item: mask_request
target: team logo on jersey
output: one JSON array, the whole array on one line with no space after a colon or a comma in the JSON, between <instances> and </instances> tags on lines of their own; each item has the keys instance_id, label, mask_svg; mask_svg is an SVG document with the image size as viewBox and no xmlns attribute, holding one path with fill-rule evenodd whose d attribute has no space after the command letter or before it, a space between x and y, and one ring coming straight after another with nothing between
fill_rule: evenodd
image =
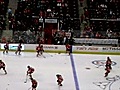
<instances>
[{"instance_id":1,"label":"team logo on jersey","mask_svg":"<svg viewBox=\"0 0 120 90\"><path fill-rule=\"evenodd\" d=\"M105 66L106 62L106 60L95 60L91 62L93 63L92 64L99 66ZM115 62L113 60L111 65L114 66L118 63Z\"/></svg>"}]
</instances>

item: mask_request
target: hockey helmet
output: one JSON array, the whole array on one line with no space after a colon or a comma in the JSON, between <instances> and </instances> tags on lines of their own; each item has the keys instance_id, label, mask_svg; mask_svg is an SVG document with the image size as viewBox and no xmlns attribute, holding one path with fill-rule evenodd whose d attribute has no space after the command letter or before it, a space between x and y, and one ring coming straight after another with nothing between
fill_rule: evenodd
<instances>
[{"instance_id":1,"label":"hockey helmet","mask_svg":"<svg viewBox=\"0 0 120 90\"><path fill-rule=\"evenodd\" d=\"M27 68L30 68L30 66L27 66Z\"/></svg>"}]
</instances>

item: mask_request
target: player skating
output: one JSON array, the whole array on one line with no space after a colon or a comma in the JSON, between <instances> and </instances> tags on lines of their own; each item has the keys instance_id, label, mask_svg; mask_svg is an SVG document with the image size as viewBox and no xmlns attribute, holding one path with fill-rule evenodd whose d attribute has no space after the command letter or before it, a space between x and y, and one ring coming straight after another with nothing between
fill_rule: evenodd
<instances>
[{"instance_id":1,"label":"player skating","mask_svg":"<svg viewBox=\"0 0 120 90\"><path fill-rule=\"evenodd\" d=\"M5 54L5 51L7 55L8 53L9 47L9 43L7 41L6 44L4 46L3 54Z\"/></svg>"},{"instance_id":2,"label":"player skating","mask_svg":"<svg viewBox=\"0 0 120 90\"><path fill-rule=\"evenodd\" d=\"M67 52L70 56L71 51L70 53L71 47L71 45L70 44L66 44L66 54Z\"/></svg>"},{"instance_id":3,"label":"player skating","mask_svg":"<svg viewBox=\"0 0 120 90\"><path fill-rule=\"evenodd\" d=\"M31 79L32 77L32 75L35 70L33 67L29 66L27 66L28 70L27 71L27 77L28 75Z\"/></svg>"},{"instance_id":4,"label":"player skating","mask_svg":"<svg viewBox=\"0 0 120 90\"><path fill-rule=\"evenodd\" d=\"M32 90L36 90L37 86L37 81L35 79L31 78L30 78L32 85Z\"/></svg>"},{"instance_id":5,"label":"player skating","mask_svg":"<svg viewBox=\"0 0 120 90\"><path fill-rule=\"evenodd\" d=\"M33 67L29 66L27 66L28 71L27 69L26 79L24 83L27 83L28 78L32 78L32 75L35 70Z\"/></svg>"},{"instance_id":6,"label":"player skating","mask_svg":"<svg viewBox=\"0 0 120 90\"><path fill-rule=\"evenodd\" d=\"M59 86L62 86L63 79L62 75L58 74L56 75L57 79L57 82Z\"/></svg>"},{"instance_id":7,"label":"player skating","mask_svg":"<svg viewBox=\"0 0 120 90\"><path fill-rule=\"evenodd\" d=\"M43 45L39 44L36 48L37 56L36 54L37 58L40 54L40 56L43 55L44 49L43 50Z\"/></svg>"},{"instance_id":8,"label":"player skating","mask_svg":"<svg viewBox=\"0 0 120 90\"><path fill-rule=\"evenodd\" d=\"M16 51L15 52L16 56L17 54L18 52L18 55L21 55L21 48L22 50L21 42L18 46Z\"/></svg>"},{"instance_id":9,"label":"player skating","mask_svg":"<svg viewBox=\"0 0 120 90\"><path fill-rule=\"evenodd\" d=\"M0 70L3 69L5 73L6 75L7 73L7 72L5 68L6 65L5 64L1 59L0 62Z\"/></svg>"},{"instance_id":10,"label":"player skating","mask_svg":"<svg viewBox=\"0 0 120 90\"><path fill-rule=\"evenodd\" d=\"M111 64L112 66L112 62L110 58L108 56L107 58L107 62L106 60L105 68L106 72L105 73L105 77L107 77L110 72L111 68L112 70Z\"/></svg>"},{"instance_id":11,"label":"player skating","mask_svg":"<svg viewBox=\"0 0 120 90\"><path fill-rule=\"evenodd\" d=\"M108 66L111 70L112 69L111 64L112 66L112 62L110 58L111 57L107 57L106 66L105 64L106 69Z\"/></svg>"},{"instance_id":12,"label":"player skating","mask_svg":"<svg viewBox=\"0 0 120 90\"><path fill-rule=\"evenodd\" d=\"M104 78L105 77L107 77L110 72L110 70L111 70L109 66L108 66L104 69L106 70Z\"/></svg>"}]
</instances>

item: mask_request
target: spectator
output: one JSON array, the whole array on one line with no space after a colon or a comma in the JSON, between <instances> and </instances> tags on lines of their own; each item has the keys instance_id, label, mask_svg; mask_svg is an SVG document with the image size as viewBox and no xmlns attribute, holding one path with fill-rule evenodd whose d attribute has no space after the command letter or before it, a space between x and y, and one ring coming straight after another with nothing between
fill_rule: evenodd
<instances>
[{"instance_id":1,"label":"spectator","mask_svg":"<svg viewBox=\"0 0 120 90\"><path fill-rule=\"evenodd\" d=\"M80 0L80 6L83 7L84 0Z\"/></svg>"},{"instance_id":2,"label":"spectator","mask_svg":"<svg viewBox=\"0 0 120 90\"><path fill-rule=\"evenodd\" d=\"M107 38L111 38L112 34L112 30L109 28L109 30L108 28L106 32Z\"/></svg>"}]
</instances>

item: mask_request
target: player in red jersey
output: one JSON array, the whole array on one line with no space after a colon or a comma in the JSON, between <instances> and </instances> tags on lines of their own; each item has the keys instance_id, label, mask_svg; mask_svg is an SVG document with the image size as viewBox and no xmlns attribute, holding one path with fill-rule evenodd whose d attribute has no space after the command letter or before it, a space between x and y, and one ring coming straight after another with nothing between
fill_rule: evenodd
<instances>
[{"instance_id":1,"label":"player in red jersey","mask_svg":"<svg viewBox=\"0 0 120 90\"><path fill-rule=\"evenodd\" d=\"M4 46L3 54L5 54L5 52L8 53L9 47L9 43L7 41L6 44Z\"/></svg>"},{"instance_id":2,"label":"player in red jersey","mask_svg":"<svg viewBox=\"0 0 120 90\"><path fill-rule=\"evenodd\" d=\"M6 75L7 73L7 72L5 68L6 65L5 64L1 59L0 62L0 69L3 69L5 73Z\"/></svg>"},{"instance_id":3,"label":"player in red jersey","mask_svg":"<svg viewBox=\"0 0 120 90\"><path fill-rule=\"evenodd\" d=\"M39 57L38 56L43 54L44 51L43 46L44 45L39 44L36 48L37 55L35 56Z\"/></svg>"},{"instance_id":4,"label":"player in red jersey","mask_svg":"<svg viewBox=\"0 0 120 90\"><path fill-rule=\"evenodd\" d=\"M111 65L112 63L111 59L109 58L111 57L107 57L107 59L105 67L108 68L109 66L109 69L112 69Z\"/></svg>"},{"instance_id":5,"label":"player in red jersey","mask_svg":"<svg viewBox=\"0 0 120 90\"><path fill-rule=\"evenodd\" d=\"M19 55L21 55L20 52L21 54L21 50L22 48L21 43L20 43L17 48L16 53L15 51L16 56L18 52Z\"/></svg>"},{"instance_id":6,"label":"player in red jersey","mask_svg":"<svg viewBox=\"0 0 120 90\"><path fill-rule=\"evenodd\" d=\"M70 56L70 51L71 47L70 44L66 44L66 54L67 52Z\"/></svg>"},{"instance_id":7,"label":"player in red jersey","mask_svg":"<svg viewBox=\"0 0 120 90\"><path fill-rule=\"evenodd\" d=\"M106 70L104 78L105 77L107 77L110 72L110 70L111 70L109 66L107 66L105 70Z\"/></svg>"},{"instance_id":8,"label":"player in red jersey","mask_svg":"<svg viewBox=\"0 0 120 90\"><path fill-rule=\"evenodd\" d=\"M32 73L35 71L33 67L29 66L27 66L28 70L27 71L27 76L31 76L29 77L32 78Z\"/></svg>"},{"instance_id":9,"label":"player in red jersey","mask_svg":"<svg viewBox=\"0 0 120 90\"><path fill-rule=\"evenodd\" d=\"M58 74L56 75L57 79L57 82L59 86L62 86L63 79L62 75Z\"/></svg>"},{"instance_id":10,"label":"player in red jersey","mask_svg":"<svg viewBox=\"0 0 120 90\"><path fill-rule=\"evenodd\" d=\"M37 81L35 79L31 78L30 78L32 85L32 90L36 90L37 85Z\"/></svg>"},{"instance_id":11,"label":"player in red jersey","mask_svg":"<svg viewBox=\"0 0 120 90\"><path fill-rule=\"evenodd\" d=\"M106 72L105 73L105 77L107 77L110 72L111 68L112 70L111 64L112 66L112 62L110 58L111 57L107 57L107 62L106 60L105 68Z\"/></svg>"}]
</instances>

